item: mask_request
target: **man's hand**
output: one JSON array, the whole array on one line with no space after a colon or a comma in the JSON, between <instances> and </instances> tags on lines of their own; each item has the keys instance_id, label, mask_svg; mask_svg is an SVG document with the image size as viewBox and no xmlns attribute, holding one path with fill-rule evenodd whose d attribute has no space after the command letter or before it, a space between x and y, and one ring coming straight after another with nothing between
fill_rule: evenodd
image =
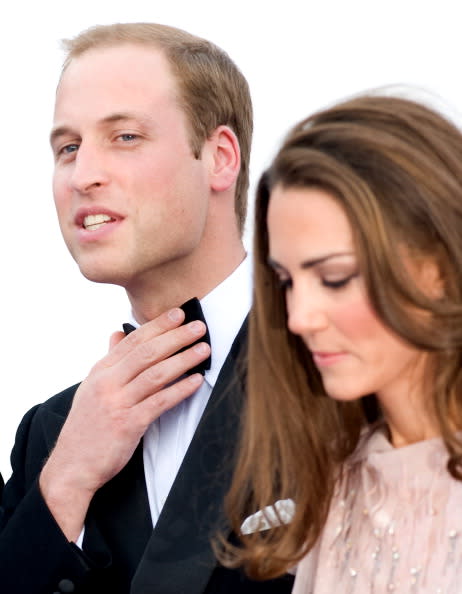
<instances>
[{"instance_id":1,"label":"man's hand","mask_svg":"<svg viewBox=\"0 0 462 594\"><path fill-rule=\"evenodd\" d=\"M121 333L113 334L109 353L96 364L76 392L72 407L54 448L40 475L40 486L44 499L67 538L74 542L81 532L90 501L97 490L114 476L127 464L149 424L165 412L195 392L204 380L199 373L175 381L189 369L209 356L211 348L204 342L179 353L179 349L194 342L205 333L205 325L198 321L183 325L184 313L180 308L174 309L137 329L126 337Z\"/></svg>"}]
</instances>

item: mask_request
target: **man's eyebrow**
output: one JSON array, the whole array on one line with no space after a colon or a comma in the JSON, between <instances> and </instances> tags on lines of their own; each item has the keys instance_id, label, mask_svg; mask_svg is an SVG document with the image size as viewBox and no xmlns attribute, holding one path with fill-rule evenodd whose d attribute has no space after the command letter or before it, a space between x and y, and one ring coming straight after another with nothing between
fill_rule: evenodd
<instances>
[{"instance_id":1,"label":"man's eyebrow","mask_svg":"<svg viewBox=\"0 0 462 594\"><path fill-rule=\"evenodd\" d=\"M308 269L312 267L334 258L354 255L354 252L334 252L321 257L302 261L300 267L303 269ZM283 269L284 267L276 261L269 257L267 260L268 264L273 268Z\"/></svg>"},{"instance_id":2,"label":"man's eyebrow","mask_svg":"<svg viewBox=\"0 0 462 594\"><path fill-rule=\"evenodd\" d=\"M151 120L150 116L143 115L133 112L116 112L105 117L100 120L99 125L101 126L122 121L135 120L143 124L148 124ZM65 125L59 126L53 129L50 134L50 144L53 144L59 137L73 133L71 128Z\"/></svg>"},{"instance_id":3,"label":"man's eyebrow","mask_svg":"<svg viewBox=\"0 0 462 594\"><path fill-rule=\"evenodd\" d=\"M138 119L139 119L139 115L135 114L136 113L124 112L116 112L105 117L100 120L100 124L103 124L116 122L121 120Z\"/></svg>"},{"instance_id":4,"label":"man's eyebrow","mask_svg":"<svg viewBox=\"0 0 462 594\"><path fill-rule=\"evenodd\" d=\"M114 123L122 121L134 120L143 124L147 124L152 121L152 118L147 115L134 112L116 112L105 117L100 120L99 124L104 126L105 124Z\"/></svg>"},{"instance_id":5,"label":"man's eyebrow","mask_svg":"<svg viewBox=\"0 0 462 594\"><path fill-rule=\"evenodd\" d=\"M59 126L57 127L52 129L49 139L51 146L55 143L57 139L61 137L71 133L71 129L69 127L65 126Z\"/></svg>"}]
</instances>

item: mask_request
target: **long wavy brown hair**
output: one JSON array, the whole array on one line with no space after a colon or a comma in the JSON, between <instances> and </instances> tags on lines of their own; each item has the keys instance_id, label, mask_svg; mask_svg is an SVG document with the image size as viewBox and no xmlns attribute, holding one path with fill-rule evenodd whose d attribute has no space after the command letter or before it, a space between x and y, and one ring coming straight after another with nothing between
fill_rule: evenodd
<instances>
[{"instance_id":1,"label":"long wavy brown hair","mask_svg":"<svg viewBox=\"0 0 462 594\"><path fill-rule=\"evenodd\" d=\"M243 518L281 499L292 498L297 507L291 524L243 536L237 548L222 541L219 556L227 566L243 565L252 578L270 578L282 574L312 547L323 528L336 478L345 459L351 454L367 421L362 402L339 402L326 397L321 378L300 338L288 332L284 294L268 261L267 209L274 185L290 188L318 187L330 193L343 207L352 226L358 261L370 301L381 321L409 343L431 354L436 370L432 391L436 418L449 454L448 470L457 480L462 478L462 444L455 431L462 426L462 134L453 123L429 107L407 99L369 94L354 98L307 118L292 129L267 172L261 178L257 192L254 251L255 273L254 303L250 323L248 390L237 466L226 504L232 527L238 536ZM405 246L413 257L430 255L437 260L444 283L444 296L435 300L422 292L412 280L396 246Z\"/></svg>"}]
</instances>

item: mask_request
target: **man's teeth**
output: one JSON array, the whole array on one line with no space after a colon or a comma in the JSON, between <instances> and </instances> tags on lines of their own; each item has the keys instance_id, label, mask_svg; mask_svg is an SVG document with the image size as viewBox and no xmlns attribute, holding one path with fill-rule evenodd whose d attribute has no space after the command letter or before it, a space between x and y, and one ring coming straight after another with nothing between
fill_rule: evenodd
<instances>
[{"instance_id":1,"label":"man's teeth","mask_svg":"<svg viewBox=\"0 0 462 594\"><path fill-rule=\"evenodd\" d=\"M95 215L88 215L84 218L83 223L83 227L87 230L93 231L98 229L102 226L113 219L105 214L97 214Z\"/></svg>"}]
</instances>

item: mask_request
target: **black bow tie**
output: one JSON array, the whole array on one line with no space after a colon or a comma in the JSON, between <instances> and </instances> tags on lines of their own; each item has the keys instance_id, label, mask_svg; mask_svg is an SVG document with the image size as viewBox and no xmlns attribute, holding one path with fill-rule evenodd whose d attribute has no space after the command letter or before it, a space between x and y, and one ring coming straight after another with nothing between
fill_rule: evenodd
<instances>
[{"instance_id":1,"label":"black bow tie","mask_svg":"<svg viewBox=\"0 0 462 594\"><path fill-rule=\"evenodd\" d=\"M185 318L183 324L185 324L195 320L200 320L206 324L205 318L199 301L197 298L193 298L180 306L185 314ZM195 373L205 374L205 370L209 370L211 366L211 355L208 358L186 372L187 376ZM194 344L201 342L207 342L210 346L210 337L207 325L206 326L206 334L193 343L176 352L181 352L189 348ZM134 326L128 323L123 323L123 329L126 335L135 330Z\"/></svg>"}]
</instances>

